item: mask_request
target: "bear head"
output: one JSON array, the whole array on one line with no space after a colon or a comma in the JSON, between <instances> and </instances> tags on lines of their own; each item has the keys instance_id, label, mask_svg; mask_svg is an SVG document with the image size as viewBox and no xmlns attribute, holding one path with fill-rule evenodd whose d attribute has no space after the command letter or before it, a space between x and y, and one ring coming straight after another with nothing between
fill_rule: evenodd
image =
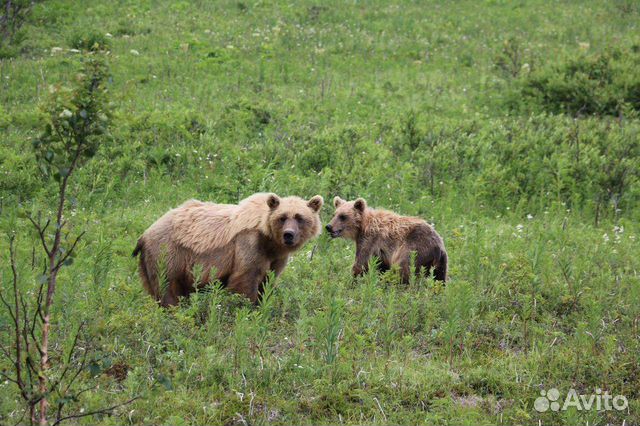
<instances>
[{"instance_id":1,"label":"bear head","mask_svg":"<svg viewBox=\"0 0 640 426\"><path fill-rule=\"evenodd\" d=\"M354 201L346 201L337 196L334 199L335 214L330 223L326 225L326 229L333 238L341 237L353 240L357 239L361 228L363 216L367 208L367 203L363 198L359 198Z\"/></svg>"},{"instance_id":2,"label":"bear head","mask_svg":"<svg viewBox=\"0 0 640 426\"><path fill-rule=\"evenodd\" d=\"M323 205L323 198L318 194L307 201L295 196L281 198L272 193L267 199L267 204L269 208L268 223L268 227L269 236L274 242L288 250L292 251L298 249L306 242L320 233L321 229L321 223L319 215L319 211Z\"/></svg>"}]
</instances>

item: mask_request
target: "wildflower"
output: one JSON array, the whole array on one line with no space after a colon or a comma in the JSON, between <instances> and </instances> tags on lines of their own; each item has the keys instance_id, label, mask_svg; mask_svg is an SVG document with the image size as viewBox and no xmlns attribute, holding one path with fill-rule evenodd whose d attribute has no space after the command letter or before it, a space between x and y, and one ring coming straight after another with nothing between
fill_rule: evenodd
<instances>
[{"instance_id":1,"label":"wildflower","mask_svg":"<svg viewBox=\"0 0 640 426\"><path fill-rule=\"evenodd\" d=\"M131 48L130 53L136 56L139 56L140 54L137 50L133 49L132 50Z\"/></svg>"},{"instance_id":2,"label":"wildflower","mask_svg":"<svg viewBox=\"0 0 640 426\"><path fill-rule=\"evenodd\" d=\"M534 217L533 215L529 214L528 213L527 218L528 220L532 220Z\"/></svg>"},{"instance_id":3,"label":"wildflower","mask_svg":"<svg viewBox=\"0 0 640 426\"><path fill-rule=\"evenodd\" d=\"M603 239L605 243L609 241L609 237L607 233L606 233L604 234L603 235Z\"/></svg>"}]
</instances>

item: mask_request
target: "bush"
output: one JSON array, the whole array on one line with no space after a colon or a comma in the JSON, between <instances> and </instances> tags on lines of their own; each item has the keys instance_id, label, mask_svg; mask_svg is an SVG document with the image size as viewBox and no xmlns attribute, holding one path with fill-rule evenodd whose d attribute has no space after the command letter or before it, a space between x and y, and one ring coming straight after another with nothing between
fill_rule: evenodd
<instances>
[{"instance_id":1,"label":"bush","mask_svg":"<svg viewBox=\"0 0 640 426\"><path fill-rule=\"evenodd\" d=\"M0 59L9 58L16 56L18 51L18 47L24 39L24 32L20 30L31 14L32 8L36 1L28 0L14 0L12 1L2 1L0 4Z\"/></svg>"},{"instance_id":2,"label":"bush","mask_svg":"<svg viewBox=\"0 0 640 426\"><path fill-rule=\"evenodd\" d=\"M563 63L550 65L531 73L520 82L516 104L523 103L553 114L564 113L572 115L619 115L626 105L635 110L640 112L640 75L636 72L640 64L640 55L636 47L629 49L612 49L599 54L583 55L570 59Z\"/></svg>"},{"instance_id":3,"label":"bush","mask_svg":"<svg viewBox=\"0 0 640 426\"><path fill-rule=\"evenodd\" d=\"M88 31L78 31L71 36L69 40L69 45L75 49L87 51L102 51L110 49L110 42L104 33L99 32L95 30L90 30Z\"/></svg>"}]
</instances>

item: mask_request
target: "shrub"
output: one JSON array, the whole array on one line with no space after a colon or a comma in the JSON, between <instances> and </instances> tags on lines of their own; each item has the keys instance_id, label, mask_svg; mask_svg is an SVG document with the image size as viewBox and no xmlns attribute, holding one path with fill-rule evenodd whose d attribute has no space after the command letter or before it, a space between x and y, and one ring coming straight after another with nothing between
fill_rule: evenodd
<instances>
[{"instance_id":1,"label":"shrub","mask_svg":"<svg viewBox=\"0 0 640 426\"><path fill-rule=\"evenodd\" d=\"M17 46L24 40L24 33L20 30L28 18L36 1L30 0L13 0L11 1L4 1L0 2L0 59L14 57L17 53Z\"/></svg>"},{"instance_id":2,"label":"shrub","mask_svg":"<svg viewBox=\"0 0 640 426\"><path fill-rule=\"evenodd\" d=\"M640 76L637 72L640 62L640 56L635 48L629 49L612 49L598 54L584 55L568 59L565 63L552 64L532 73L521 81L518 96L522 98L521 102L554 114L565 113L572 115L619 115L623 110L625 104L635 110L640 112Z\"/></svg>"},{"instance_id":3,"label":"shrub","mask_svg":"<svg viewBox=\"0 0 640 426\"><path fill-rule=\"evenodd\" d=\"M110 42L104 33L99 32L95 30L89 30L87 31L78 31L71 36L69 40L69 45L75 49L94 52L108 50L110 47Z\"/></svg>"},{"instance_id":4,"label":"shrub","mask_svg":"<svg viewBox=\"0 0 640 426\"><path fill-rule=\"evenodd\" d=\"M500 50L496 55L494 59L494 65L498 71L504 75L504 76L516 78L524 71L529 71L533 68L534 59L529 49L523 46L520 40L514 37L511 37L504 41Z\"/></svg>"},{"instance_id":5,"label":"shrub","mask_svg":"<svg viewBox=\"0 0 640 426\"><path fill-rule=\"evenodd\" d=\"M14 0L12 1L4 1L1 3L0 16L0 34L2 37L2 41L12 42L14 38L26 20L33 6L37 2L30 0Z\"/></svg>"},{"instance_id":6,"label":"shrub","mask_svg":"<svg viewBox=\"0 0 640 426\"><path fill-rule=\"evenodd\" d=\"M33 145L41 170L45 176L52 175L57 181L67 176L70 167L76 167L77 163L92 157L96 152L101 141L106 132L110 116L109 104L106 99L107 88L105 82L107 75L107 67L100 58L87 58L83 69L77 76L76 86L72 88L61 86L52 87L51 101L43 107L43 111L46 115L44 130L38 138L34 140ZM78 145L78 149L71 154L74 142Z\"/></svg>"}]
</instances>

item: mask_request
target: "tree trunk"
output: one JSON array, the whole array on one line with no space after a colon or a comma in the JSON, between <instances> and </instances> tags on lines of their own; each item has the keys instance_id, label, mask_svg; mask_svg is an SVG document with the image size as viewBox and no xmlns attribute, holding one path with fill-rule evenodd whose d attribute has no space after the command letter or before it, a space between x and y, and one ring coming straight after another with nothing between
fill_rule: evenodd
<instances>
[{"instance_id":1,"label":"tree trunk","mask_svg":"<svg viewBox=\"0 0 640 426\"><path fill-rule=\"evenodd\" d=\"M54 241L49 256L49 264L48 271L49 273L46 298L44 308L42 335L39 383L39 390L42 395L42 398L39 404L39 426L45 426L48 424L47 416L48 402L46 397L47 389L47 376L45 373L49 368L49 359L48 348L50 328L50 308L52 304L55 291L58 269L57 259L60 248L62 228L64 224L62 219L68 178L75 166L78 156L77 154L67 174L63 179L60 188L60 193L56 221L56 231L54 237Z\"/></svg>"}]
</instances>

